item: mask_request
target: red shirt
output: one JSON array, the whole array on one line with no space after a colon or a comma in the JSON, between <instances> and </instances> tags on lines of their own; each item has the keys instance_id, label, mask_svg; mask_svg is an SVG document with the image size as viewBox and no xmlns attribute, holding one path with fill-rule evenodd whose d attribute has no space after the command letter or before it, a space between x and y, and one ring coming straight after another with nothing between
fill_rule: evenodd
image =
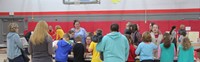
<instances>
[{"instance_id":1,"label":"red shirt","mask_svg":"<svg viewBox=\"0 0 200 62\"><path fill-rule=\"evenodd\" d=\"M159 34L158 34L154 36L156 37L154 38L158 38Z\"/></svg>"},{"instance_id":2,"label":"red shirt","mask_svg":"<svg viewBox=\"0 0 200 62\"><path fill-rule=\"evenodd\" d=\"M128 62L134 62L134 60L136 56L135 52L136 48L131 44L129 44L130 47L128 59Z\"/></svg>"},{"instance_id":3,"label":"red shirt","mask_svg":"<svg viewBox=\"0 0 200 62\"><path fill-rule=\"evenodd\" d=\"M55 34L54 36L55 32L53 31L52 31L47 32L51 35L52 39L55 39Z\"/></svg>"}]
</instances>

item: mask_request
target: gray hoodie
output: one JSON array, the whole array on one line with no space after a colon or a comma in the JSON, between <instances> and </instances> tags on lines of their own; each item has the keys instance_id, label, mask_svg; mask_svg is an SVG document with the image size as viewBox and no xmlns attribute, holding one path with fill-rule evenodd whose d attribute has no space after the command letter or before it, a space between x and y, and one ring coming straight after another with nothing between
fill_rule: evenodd
<instances>
[{"instance_id":1,"label":"gray hoodie","mask_svg":"<svg viewBox=\"0 0 200 62\"><path fill-rule=\"evenodd\" d=\"M22 50L23 46L22 43L20 39L20 36L15 32L9 32L7 35L7 56L9 59L13 59L21 55L21 52L19 48L21 48Z\"/></svg>"}]
</instances>

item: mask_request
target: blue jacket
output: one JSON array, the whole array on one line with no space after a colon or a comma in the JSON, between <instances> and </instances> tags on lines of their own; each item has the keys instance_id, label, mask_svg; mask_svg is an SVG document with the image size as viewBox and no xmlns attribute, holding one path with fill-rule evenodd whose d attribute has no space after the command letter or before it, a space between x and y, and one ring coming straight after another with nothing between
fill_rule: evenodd
<instances>
[{"instance_id":1,"label":"blue jacket","mask_svg":"<svg viewBox=\"0 0 200 62\"><path fill-rule=\"evenodd\" d=\"M127 38L125 36L118 32L112 32L103 37L102 41L99 43L98 43L96 47L97 51L102 52L103 52L104 62L123 62L127 61L129 53L129 44Z\"/></svg>"},{"instance_id":2,"label":"blue jacket","mask_svg":"<svg viewBox=\"0 0 200 62\"><path fill-rule=\"evenodd\" d=\"M56 53L55 60L58 61L63 62L67 62L69 52L71 52L72 46L64 40L59 40L57 44L58 48L56 49Z\"/></svg>"},{"instance_id":3,"label":"blue jacket","mask_svg":"<svg viewBox=\"0 0 200 62\"><path fill-rule=\"evenodd\" d=\"M22 50L23 46L22 43L20 39L20 36L15 32L9 32L7 35L7 56L9 59L13 59L21 55L21 52L19 48L21 48Z\"/></svg>"}]
</instances>

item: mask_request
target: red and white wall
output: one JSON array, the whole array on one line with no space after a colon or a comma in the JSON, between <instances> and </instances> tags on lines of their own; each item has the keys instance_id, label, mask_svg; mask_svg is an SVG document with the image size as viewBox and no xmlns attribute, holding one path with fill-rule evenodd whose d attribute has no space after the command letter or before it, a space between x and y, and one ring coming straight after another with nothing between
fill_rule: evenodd
<instances>
[{"instance_id":1,"label":"red and white wall","mask_svg":"<svg viewBox=\"0 0 200 62\"><path fill-rule=\"evenodd\" d=\"M180 24L184 24L191 27L191 31L200 31L200 19L199 21L200 13L200 0L122 0L118 3L114 3L113 4L111 0L101 0L101 4L81 4L69 5L63 4L62 0L0 0L0 24L2 24L1 19L12 18L24 18L24 20L28 27L26 32L34 29L35 26L37 21L41 20L45 20L49 23L48 24L53 26L57 25L61 25L66 33L69 29L73 27L73 25L72 21L76 19L80 20L81 22L81 26L85 28L88 32L92 32L99 28L103 29L104 33L105 34L109 32L109 28L110 24L114 23L118 23L120 26L120 32L124 32L126 22L130 21L134 23L139 24L141 33L149 29L149 22L154 22L159 25L162 32L163 33L170 30L171 26L175 25L178 29ZM13 12L14 17L10 17L9 14L12 14ZM144 23L146 19L147 23Z\"/></svg>"},{"instance_id":2,"label":"red and white wall","mask_svg":"<svg viewBox=\"0 0 200 62\"><path fill-rule=\"evenodd\" d=\"M68 12L66 13L67 15L69 11L69 14L73 14L74 10L76 14L76 11L83 11L77 13L84 14L93 13L95 12L86 12L89 11L103 11L101 13L108 11L112 12L113 11L118 11L125 10L124 13L130 13L131 10L134 13L138 13L145 12L142 10L153 10L152 13L169 12L169 11L173 12L174 9L177 9L176 13L177 12L200 12L196 9L200 10L200 0L122 0L118 3L112 3L112 0L101 0L101 3L99 4L83 4L69 5L63 4L63 0L1 0L0 3L0 15L6 15L5 12L10 12L20 16L21 15L38 15L42 14L45 15L56 15L64 12ZM37 13L39 12L40 14L38 14ZM99 14L99 13L95 13L97 14ZM58 13L53 13L56 12ZM190 10L187 10L188 9ZM181 11L182 10L184 11ZM186 10L188 11L185 11Z\"/></svg>"}]
</instances>

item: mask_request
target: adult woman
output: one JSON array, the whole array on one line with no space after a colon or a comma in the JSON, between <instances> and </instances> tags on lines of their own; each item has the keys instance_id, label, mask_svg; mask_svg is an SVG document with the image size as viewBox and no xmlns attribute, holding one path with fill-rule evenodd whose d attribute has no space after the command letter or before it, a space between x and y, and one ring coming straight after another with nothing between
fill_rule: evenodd
<instances>
[{"instance_id":1,"label":"adult woman","mask_svg":"<svg viewBox=\"0 0 200 62\"><path fill-rule=\"evenodd\" d=\"M156 24L154 24L152 28L152 32L149 34L151 34L152 42L158 47L160 44L162 40L163 36L159 29L158 25ZM157 51L158 50L154 51L154 56L157 57L157 53L156 55Z\"/></svg>"},{"instance_id":2,"label":"adult woman","mask_svg":"<svg viewBox=\"0 0 200 62\"><path fill-rule=\"evenodd\" d=\"M129 29L131 24L133 24L131 22L127 22L125 32L124 30L124 34L126 34L130 35L131 33L130 29Z\"/></svg>"},{"instance_id":3,"label":"adult woman","mask_svg":"<svg viewBox=\"0 0 200 62\"><path fill-rule=\"evenodd\" d=\"M179 35L184 35L182 34L186 33L185 26L186 25L182 24L181 23L180 28L178 32Z\"/></svg>"},{"instance_id":4,"label":"adult woman","mask_svg":"<svg viewBox=\"0 0 200 62\"><path fill-rule=\"evenodd\" d=\"M154 24L152 28L152 32L150 33L152 38L152 42L156 45L159 46L162 40L163 36L159 29L158 25L156 24Z\"/></svg>"},{"instance_id":5,"label":"adult woman","mask_svg":"<svg viewBox=\"0 0 200 62\"><path fill-rule=\"evenodd\" d=\"M84 28L80 27L80 22L78 20L74 20L74 24L73 22L74 26L75 27L70 30L73 30L75 33L74 38L75 38L80 35L82 38L82 44L86 45L84 44L87 42L85 42L87 34L86 30Z\"/></svg>"},{"instance_id":6,"label":"adult woman","mask_svg":"<svg viewBox=\"0 0 200 62\"><path fill-rule=\"evenodd\" d=\"M153 25L156 23L152 22L149 24L149 31L152 32Z\"/></svg>"},{"instance_id":7,"label":"adult woman","mask_svg":"<svg viewBox=\"0 0 200 62\"><path fill-rule=\"evenodd\" d=\"M141 37L142 37L138 30L138 28L137 24L131 24L129 30L130 28L131 36L132 40L133 38L133 42L131 42L135 44L134 45L138 46L141 41Z\"/></svg>"},{"instance_id":8,"label":"adult woman","mask_svg":"<svg viewBox=\"0 0 200 62\"><path fill-rule=\"evenodd\" d=\"M173 44L174 42L175 48L177 48L176 35L176 30L175 32L176 26L172 26L171 31L170 29L171 41Z\"/></svg>"},{"instance_id":9,"label":"adult woman","mask_svg":"<svg viewBox=\"0 0 200 62\"><path fill-rule=\"evenodd\" d=\"M9 62L25 62L22 60L24 60L22 56L22 52L19 50L23 48L22 41L21 42L20 37L17 33L18 31L18 24L14 23L10 23L8 26L9 30L9 32L7 36L7 55Z\"/></svg>"},{"instance_id":10,"label":"adult woman","mask_svg":"<svg viewBox=\"0 0 200 62\"><path fill-rule=\"evenodd\" d=\"M44 21L39 21L36 26L34 32L31 37L30 40L29 53L30 53L32 58L32 62L52 62L52 55L53 51L52 48L53 50L52 45L52 41L53 41L51 37L48 33L48 26L46 22Z\"/></svg>"}]
</instances>

